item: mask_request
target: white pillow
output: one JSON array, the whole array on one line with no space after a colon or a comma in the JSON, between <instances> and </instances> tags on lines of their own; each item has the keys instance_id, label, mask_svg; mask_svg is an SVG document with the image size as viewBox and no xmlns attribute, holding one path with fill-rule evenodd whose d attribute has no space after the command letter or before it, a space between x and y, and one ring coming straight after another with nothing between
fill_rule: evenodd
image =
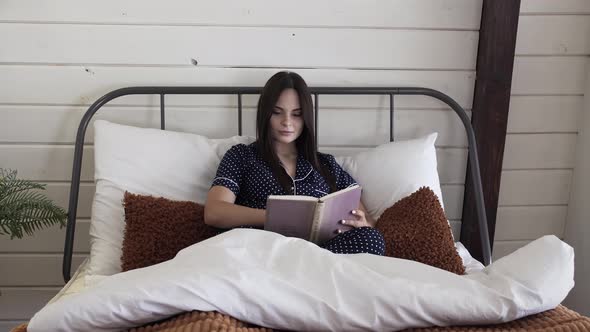
<instances>
[{"instance_id":1,"label":"white pillow","mask_svg":"<svg viewBox=\"0 0 590 332\"><path fill-rule=\"evenodd\" d=\"M188 200L204 204L206 196L222 157L231 146L241 143L248 144L254 141L253 137L236 136L225 139L209 139L200 135L121 125L98 119L94 122L95 132L95 171L96 191L92 207L90 231L91 250L86 282L121 272L120 261L124 230L123 194L126 190L134 193L164 197L175 200ZM438 134L434 133L418 139L388 143L350 157L336 157L337 161L363 186L363 201L372 217L376 220L386 209L402 198L410 194L422 186L428 186L442 199L437 169L435 141Z\"/></svg>"},{"instance_id":2,"label":"white pillow","mask_svg":"<svg viewBox=\"0 0 590 332\"><path fill-rule=\"evenodd\" d=\"M444 207L437 168L437 162L435 144L437 133L432 133L426 136L410 140L390 142L369 150L361 152L353 156L339 156L335 157L337 161L363 188L363 202L372 218L376 221L385 210L401 199L411 194L423 186L430 187L438 197L444 209Z\"/></svg>"},{"instance_id":3,"label":"white pillow","mask_svg":"<svg viewBox=\"0 0 590 332\"><path fill-rule=\"evenodd\" d=\"M126 190L138 194L160 196L175 200L187 200L204 204L206 196L222 157L231 146L240 143L247 144L255 140L251 137L237 136L225 139L209 139L200 135L147 128L140 128L116 124L103 120L96 120L94 124L95 132L94 146L95 158L95 174L96 190L92 207L90 231L91 250L88 271L89 276L111 275L121 271L120 261L124 230L124 222L123 195Z\"/></svg>"}]
</instances>

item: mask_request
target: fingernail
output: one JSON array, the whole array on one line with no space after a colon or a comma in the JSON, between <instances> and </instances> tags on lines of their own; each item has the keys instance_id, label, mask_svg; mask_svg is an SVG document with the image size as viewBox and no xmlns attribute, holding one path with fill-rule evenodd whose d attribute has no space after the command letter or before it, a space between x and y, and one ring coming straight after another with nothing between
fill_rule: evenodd
<instances>
[{"instance_id":1,"label":"fingernail","mask_svg":"<svg viewBox=\"0 0 590 332\"><path fill-rule=\"evenodd\" d=\"M352 213L355 214L356 214L356 210L352 210Z\"/></svg>"},{"instance_id":2,"label":"fingernail","mask_svg":"<svg viewBox=\"0 0 590 332\"><path fill-rule=\"evenodd\" d=\"M341 220L341 224L345 224L346 223L345 220Z\"/></svg>"}]
</instances>

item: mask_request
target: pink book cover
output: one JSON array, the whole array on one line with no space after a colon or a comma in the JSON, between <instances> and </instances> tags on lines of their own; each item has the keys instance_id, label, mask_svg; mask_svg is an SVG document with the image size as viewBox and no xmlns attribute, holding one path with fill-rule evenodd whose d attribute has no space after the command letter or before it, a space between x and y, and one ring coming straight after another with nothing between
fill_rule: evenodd
<instances>
[{"instance_id":1,"label":"pink book cover","mask_svg":"<svg viewBox=\"0 0 590 332\"><path fill-rule=\"evenodd\" d=\"M266 209L267 219L263 228L286 236L301 238L309 241L309 237L316 206L318 202L317 198L306 196L282 195L272 196L268 196Z\"/></svg>"},{"instance_id":2,"label":"pink book cover","mask_svg":"<svg viewBox=\"0 0 590 332\"><path fill-rule=\"evenodd\" d=\"M360 186L356 185L347 188L335 193L330 194L320 198L317 209L319 215L315 223L316 231L312 230L312 241L321 244L329 240L338 235L337 230L340 229L344 231L352 229L352 226L343 225L339 222L344 219L348 220L357 218L351 212L359 207L362 190Z\"/></svg>"},{"instance_id":3,"label":"pink book cover","mask_svg":"<svg viewBox=\"0 0 590 332\"><path fill-rule=\"evenodd\" d=\"M266 210L267 218L264 229L282 234L282 235L300 238L320 244L337 235L337 229L347 230L352 227L340 224L340 220L356 218L350 212L358 208L362 189L359 185L355 185L327 195L320 198L298 195L272 195L268 197Z\"/></svg>"}]
</instances>

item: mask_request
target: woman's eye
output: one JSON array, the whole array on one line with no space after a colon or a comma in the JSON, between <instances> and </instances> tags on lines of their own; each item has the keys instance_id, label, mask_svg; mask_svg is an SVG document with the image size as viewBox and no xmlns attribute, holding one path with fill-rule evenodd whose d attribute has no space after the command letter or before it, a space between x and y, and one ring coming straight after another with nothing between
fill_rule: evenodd
<instances>
[{"instance_id":1,"label":"woman's eye","mask_svg":"<svg viewBox=\"0 0 590 332\"><path fill-rule=\"evenodd\" d=\"M300 113L295 113L294 112L293 116L299 117L303 115Z\"/></svg>"},{"instance_id":2,"label":"woman's eye","mask_svg":"<svg viewBox=\"0 0 590 332\"><path fill-rule=\"evenodd\" d=\"M281 113L278 111L272 111L272 114L277 114L277 115Z\"/></svg>"}]
</instances>

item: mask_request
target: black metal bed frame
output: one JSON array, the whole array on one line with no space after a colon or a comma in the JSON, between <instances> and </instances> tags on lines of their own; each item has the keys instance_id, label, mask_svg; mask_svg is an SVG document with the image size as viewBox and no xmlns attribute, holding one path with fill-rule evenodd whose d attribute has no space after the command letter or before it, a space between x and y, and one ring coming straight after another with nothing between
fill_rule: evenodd
<instances>
[{"instance_id":1,"label":"black metal bed frame","mask_svg":"<svg viewBox=\"0 0 590 332\"><path fill-rule=\"evenodd\" d=\"M212 87L208 86L198 87L130 87L118 89L108 93L93 103L86 112L80 122L77 133L74 156L68 211L68 216L62 269L64 280L67 284L71 277L71 266L80 180L84 140L87 127L92 117L103 105L116 98L127 95L160 95L160 105L161 129L165 131L165 95L191 94L202 95L237 95L238 107L238 135L242 135L242 95L260 94L262 87ZM467 113L457 102L447 95L437 90L417 87L311 87L310 91L314 97L315 138L317 145L319 128L318 124L319 102L319 95L389 95L390 123L390 141L394 141L394 95L421 95L433 97L445 103L453 109L460 118L465 128L468 140L468 157L473 184L484 263L487 267L491 262L491 250L487 224L478 156L474 131Z\"/></svg>"}]
</instances>

